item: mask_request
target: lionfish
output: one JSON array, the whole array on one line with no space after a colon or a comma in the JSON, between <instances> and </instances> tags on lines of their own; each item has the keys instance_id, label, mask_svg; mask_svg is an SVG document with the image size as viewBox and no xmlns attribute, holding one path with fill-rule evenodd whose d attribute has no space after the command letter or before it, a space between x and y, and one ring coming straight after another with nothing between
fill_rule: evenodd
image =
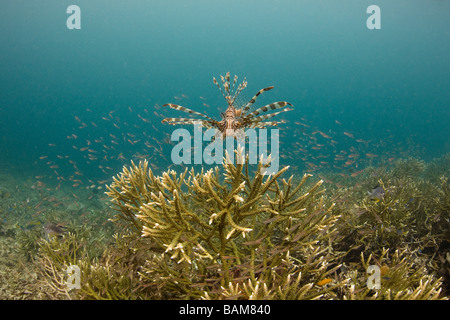
<instances>
[{"instance_id":1,"label":"lionfish","mask_svg":"<svg viewBox=\"0 0 450 320\"><path fill-rule=\"evenodd\" d=\"M202 117L204 119L182 118L166 118L161 121L166 122L172 125L183 124L191 124L200 123L207 128L214 128L218 130L216 137L220 137L220 133L224 139L227 136L236 136L238 129L255 128L264 128L267 126L275 126L285 121L263 121L274 117L283 112L294 110L286 106L292 106L292 104L284 101L272 103L259 108L252 112L248 111L255 102L259 95L274 88L273 86L267 87L259 90L251 100L239 109L235 104L237 98L241 92L247 85L246 79L235 88L238 78L235 74L232 85L230 81L230 73L228 72L224 77L220 75L223 88L223 91L214 76L213 81L221 92L228 104L228 107L225 112L221 113L222 121L215 120L208 116L198 112L179 105L169 103L164 105L176 110L179 110ZM282 110L271 114L261 115L264 112L285 108Z\"/></svg>"}]
</instances>

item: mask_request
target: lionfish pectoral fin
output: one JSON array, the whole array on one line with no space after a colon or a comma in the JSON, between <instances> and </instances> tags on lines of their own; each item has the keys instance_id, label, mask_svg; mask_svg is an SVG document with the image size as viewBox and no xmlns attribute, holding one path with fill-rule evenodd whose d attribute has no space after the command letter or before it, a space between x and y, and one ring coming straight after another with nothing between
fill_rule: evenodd
<instances>
[{"instance_id":1,"label":"lionfish pectoral fin","mask_svg":"<svg viewBox=\"0 0 450 320\"><path fill-rule=\"evenodd\" d=\"M292 106L292 104L288 102L282 101L278 102L275 102L264 106L260 108L259 108L246 116L243 118L250 119L262 113L266 113L265 112L274 110L282 108L288 105ZM284 110L286 111L293 110L289 108L288 109L290 110Z\"/></svg>"},{"instance_id":2,"label":"lionfish pectoral fin","mask_svg":"<svg viewBox=\"0 0 450 320\"><path fill-rule=\"evenodd\" d=\"M194 114L202 117L207 119L211 121L215 121L215 120L206 115L203 114L185 107L174 104L169 103L162 106L169 106L171 109L183 111L190 114Z\"/></svg>"},{"instance_id":3,"label":"lionfish pectoral fin","mask_svg":"<svg viewBox=\"0 0 450 320\"><path fill-rule=\"evenodd\" d=\"M242 109L242 113L245 114L245 112L249 110L251 106L257 99L259 95L266 91L268 91L274 88L274 86L270 86L262 89L258 91L255 95Z\"/></svg>"}]
</instances>

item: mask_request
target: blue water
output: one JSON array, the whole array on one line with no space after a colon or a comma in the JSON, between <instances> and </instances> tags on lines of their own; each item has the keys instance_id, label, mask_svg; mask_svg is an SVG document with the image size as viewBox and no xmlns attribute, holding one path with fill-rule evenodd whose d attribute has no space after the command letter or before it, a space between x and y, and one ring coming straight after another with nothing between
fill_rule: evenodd
<instances>
[{"instance_id":1,"label":"blue water","mask_svg":"<svg viewBox=\"0 0 450 320\"><path fill-rule=\"evenodd\" d=\"M261 88L273 85L275 89L260 96L258 106L277 101L288 101L294 105L294 111L280 115L287 123L280 126L282 161L304 171L318 171L333 168L348 174L376 163L381 164L393 159L412 156L428 160L450 153L450 30L448 20L450 1L389 0L377 1L192 1L115 1L93 0L34 1L4 0L0 14L0 133L0 164L4 170L36 176L61 176L84 185L110 178L131 160L150 159L156 169L165 170L170 164L170 133L176 128L160 122L165 117L186 117L184 113L160 108L165 103L176 103L219 119L227 104L212 80L229 71L248 81L248 86L240 97L247 101ZM66 27L67 7L74 4L81 8L81 30L70 30ZM366 27L367 7L374 4L381 8L381 30L370 30ZM325 139L318 131L330 137Z\"/></svg>"}]
</instances>

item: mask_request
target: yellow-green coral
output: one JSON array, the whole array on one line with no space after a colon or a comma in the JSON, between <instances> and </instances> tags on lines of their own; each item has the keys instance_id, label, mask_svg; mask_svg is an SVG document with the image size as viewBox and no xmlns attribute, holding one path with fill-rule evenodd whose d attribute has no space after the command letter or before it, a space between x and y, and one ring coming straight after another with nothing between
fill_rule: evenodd
<instances>
[{"instance_id":1,"label":"yellow-green coral","mask_svg":"<svg viewBox=\"0 0 450 320\"><path fill-rule=\"evenodd\" d=\"M331 213L332 205L327 207L320 196L323 192L321 180L305 190L305 183L312 175L305 174L297 185L293 185L293 177L279 181L280 177L289 167L284 168L271 176L262 175L265 165L260 162L253 175L249 172L248 161L237 161L235 165L224 159L223 173L217 168L198 173L185 171L178 175L173 171L166 172L160 177L155 177L145 161L126 169L115 179L108 192L116 209L120 212L117 218L130 222L137 229L141 228L142 236L150 238L164 250L164 255L144 267L144 277L165 281L168 287L182 292L187 297L195 298L216 295L220 296L226 286L233 285L249 286L248 281L255 287L261 281L273 296L293 273L299 273L303 268L312 273L304 274L301 280L313 283L326 273L330 262L321 260L330 246L330 240L335 235L334 222L339 218ZM242 160L242 155L237 151L236 158ZM322 261L325 268L318 267Z\"/></svg>"},{"instance_id":2,"label":"yellow-green coral","mask_svg":"<svg viewBox=\"0 0 450 320\"><path fill-rule=\"evenodd\" d=\"M366 260L363 252L361 255L362 266L363 272L359 274L357 270L352 271L350 276L352 279L349 286L345 288L343 298L357 300L365 299L376 300L433 300L443 298L441 295L441 279L436 279L433 275L429 275L422 261L419 261L419 257L416 255L411 256L411 253L406 250L396 250L390 257L388 249L383 249L380 257L376 260L371 254ZM380 289L368 288L367 281L368 276L366 272L371 264L375 264L379 267L383 266L385 271L380 276Z\"/></svg>"},{"instance_id":3,"label":"yellow-green coral","mask_svg":"<svg viewBox=\"0 0 450 320\"><path fill-rule=\"evenodd\" d=\"M283 179L287 166L269 177L262 174L266 165L260 161L257 167L252 169L248 162L235 161L235 165L224 159L223 165L209 170L175 172L171 169L155 177L146 160L125 168L116 176L107 193L117 213L114 220L119 227L113 243L105 242L102 255L93 249L97 239L96 234L80 227L62 238L39 241L38 261L54 298L101 299L402 299L444 299L442 280L437 276L439 267L447 265L445 251L437 251L447 243L449 197L448 179L444 176L435 183L416 177L411 169L383 170L377 181L388 192L379 202L367 198L367 191L344 188L326 193L321 180L315 181L308 173L297 179L293 176ZM81 271L81 288L69 292L64 284L64 268L69 264L77 264ZM367 289L367 269L370 264L382 268L381 289ZM406 164L400 161L397 166L419 167L410 160ZM237 160L243 157L239 150L235 154ZM368 188L374 181L367 181L363 187Z\"/></svg>"}]
</instances>

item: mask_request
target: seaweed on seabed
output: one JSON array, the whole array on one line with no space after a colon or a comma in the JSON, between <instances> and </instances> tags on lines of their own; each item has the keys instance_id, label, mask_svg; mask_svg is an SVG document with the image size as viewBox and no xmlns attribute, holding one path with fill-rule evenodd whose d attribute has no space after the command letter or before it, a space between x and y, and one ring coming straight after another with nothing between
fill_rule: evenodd
<instances>
[{"instance_id":1,"label":"seaweed on seabed","mask_svg":"<svg viewBox=\"0 0 450 320\"><path fill-rule=\"evenodd\" d=\"M281 177L288 167L266 177L263 173L270 160L264 164L260 159L256 172L251 176L248 165L248 157L243 161L242 149L235 151L236 165L232 164L227 155L223 162L223 173L217 168L195 174L194 169L178 174L172 170L165 172L159 177L154 176L146 160L125 169L114 180L107 192L118 214L115 220L127 223L134 235L151 239L163 252L158 253L143 266L140 273L143 282L160 290L162 298L249 299L291 299L334 298L338 288L344 286L347 280L335 275L340 266L337 262L339 254L333 251L332 244L336 236L335 222L339 217L331 212L333 205L326 207L322 195L321 180L306 189L306 182L312 176L306 173L297 185L293 185L293 175L287 180Z\"/></svg>"}]
</instances>

